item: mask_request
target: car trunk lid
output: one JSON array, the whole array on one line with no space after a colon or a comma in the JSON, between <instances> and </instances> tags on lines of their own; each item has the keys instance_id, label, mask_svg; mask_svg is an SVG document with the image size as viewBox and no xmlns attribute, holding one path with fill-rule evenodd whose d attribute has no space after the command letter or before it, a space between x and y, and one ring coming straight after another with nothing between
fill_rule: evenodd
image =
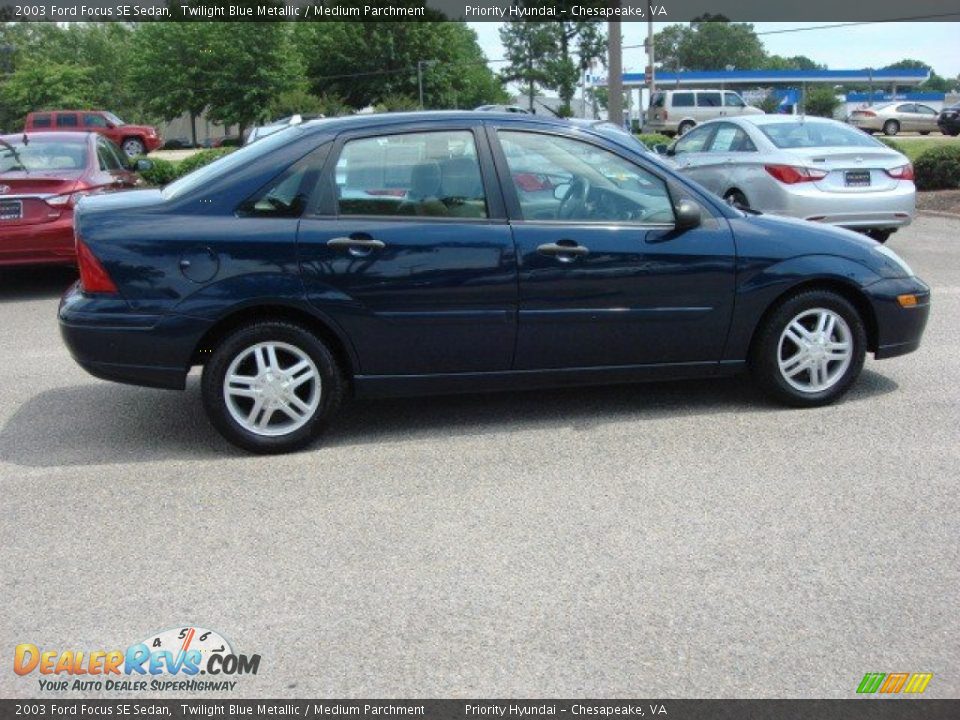
<instances>
[{"instance_id":1,"label":"car trunk lid","mask_svg":"<svg viewBox=\"0 0 960 720\"><path fill-rule=\"evenodd\" d=\"M813 184L823 192L849 193L865 193L885 191L895 188L900 180L890 176L886 171L890 169L908 164L908 160L897 153L872 148L854 149L848 148L807 148L790 151L790 155L797 158L797 165L827 172L826 176Z\"/></svg>"},{"instance_id":2,"label":"car trunk lid","mask_svg":"<svg viewBox=\"0 0 960 720\"><path fill-rule=\"evenodd\" d=\"M0 226L37 224L52 221L59 218L64 208L60 206L56 207L47 203L46 198L71 193L77 188L82 171L61 173L11 172L0 175Z\"/></svg>"}]
</instances>

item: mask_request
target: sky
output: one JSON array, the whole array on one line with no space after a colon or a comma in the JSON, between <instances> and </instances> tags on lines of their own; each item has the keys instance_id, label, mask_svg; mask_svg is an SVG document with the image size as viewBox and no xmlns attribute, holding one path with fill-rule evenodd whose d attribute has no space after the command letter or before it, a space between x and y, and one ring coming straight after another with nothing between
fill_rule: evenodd
<instances>
[{"instance_id":1,"label":"sky","mask_svg":"<svg viewBox=\"0 0 960 720\"><path fill-rule=\"evenodd\" d=\"M763 22L753 24L769 54L786 56L805 55L831 69L855 69L884 66L904 58L918 59L927 63L941 76L956 77L960 72L960 22L875 23L827 29L812 29L799 32L777 33L783 29L808 28L831 24L826 22L792 23ZM647 29L646 23L622 23L623 46L637 45L642 47L623 51L624 72L642 72L646 63L646 56L642 48ZM490 22L467 23L477 32L479 43L489 60L501 59L504 55L498 32L501 24ZM668 23L654 23L655 33ZM503 63L490 63L494 71L503 67Z\"/></svg>"}]
</instances>

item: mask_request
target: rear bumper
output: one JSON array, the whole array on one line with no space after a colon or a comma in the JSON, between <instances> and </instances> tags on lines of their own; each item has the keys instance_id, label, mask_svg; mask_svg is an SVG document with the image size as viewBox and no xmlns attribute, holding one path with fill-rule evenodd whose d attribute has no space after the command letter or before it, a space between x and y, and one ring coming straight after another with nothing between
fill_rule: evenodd
<instances>
[{"instance_id":1,"label":"rear bumper","mask_svg":"<svg viewBox=\"0 0 960 720\"><path fill-rule=\"evenodd\" d=\"M930 287L916 277L909 278L883 280L866 287L865 290L872 304L877 323L877 339L875 355L878 360L899 356L915 351L919 346L929 316L931 300ZM916 306L904 308L897 302L897 297L906 294L917 295L919 301Z\"/></svg>"},{"instance_id":2,"label":"rear bumper","mask_svg":"<svg viewBox=\"0 0 960 720\"><path fill-rule=\"evenodd\" d=\"M916 189L911 181L899 181L895 188L873 192L855 193L829 192L810 187L776 186L779 197L772 200L777 209L761 207L762 210L827 224L856 229L894 229L910 224L915 214L916 200Z\"/></svg>"},{"instance_id":3,"label":"rear bumper","mask_svg":"<svg viewBox=\"0 0 960 720\"><path fill-rule=\"evenodd\" d=\"M155 316L135 314L119 306L123 301L84 295L75 284L62 298L58 314L61 335L71 355L78 364L95 377L122 383L170 389L183 389L195 347L211 323L191 317L172 315Z\"/></svg>"},{"instance_id":4,"label":"rear bumper","mask_svg":"<svg viewBox=\"0 0 960 720\"><path fill-rule=\"evenodd\" d=\"M0 227L0 265L59 264L75 264L76 258L73 229L73 212L65 212L55 221L25 225L15 225L5 224Z\"/></svg>"}]
</instances>

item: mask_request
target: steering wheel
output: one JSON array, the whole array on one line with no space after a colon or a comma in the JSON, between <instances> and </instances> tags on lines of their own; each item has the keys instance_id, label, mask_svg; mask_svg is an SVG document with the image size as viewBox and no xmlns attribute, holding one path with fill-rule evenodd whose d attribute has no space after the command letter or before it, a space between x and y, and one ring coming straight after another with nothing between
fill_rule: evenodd
<instances>
[{"instance_id":1,"label":"steering wheel","mask_svg":"<svg viewBox=\"0 0 960 720\"><path fill-rule=\"evenodd\" d=\"M570 187L562 200L557 214L559 219L583 218L590 189L590 184L585 178L578 176L572 180Z\"/></svg>"}]
</instances>

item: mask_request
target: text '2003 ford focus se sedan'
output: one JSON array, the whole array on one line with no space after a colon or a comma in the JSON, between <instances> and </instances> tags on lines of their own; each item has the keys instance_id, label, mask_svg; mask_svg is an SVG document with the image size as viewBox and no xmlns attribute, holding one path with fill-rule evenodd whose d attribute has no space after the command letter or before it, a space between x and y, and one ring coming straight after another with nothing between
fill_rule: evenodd
<instances>
[{"instance_id":1,"label":"text '2003 ford focus se sedan'","mask_svg":"<svg viewBox=\"0 0 960 720\"><path fill-rule=\"evenodd\" d=\"M724 375L749 367L762 387L777 399L796 406L817 406L836 399L854 383L868 350L883 359L917 349L929 310L929 289L894 252L855 233L796 220L746 215L614 137L554 120L503 114L425 113L320 120L280 131L160 189L83 199L75 216L81 281L64 295L59 312L62 334L76 361L98 378L182 390L190 367L203 364L202 394L211 421L228 440L253 451L276 452L300 447L315 437L346 394L391 395Z\"/></svg>"}]
</instances>

